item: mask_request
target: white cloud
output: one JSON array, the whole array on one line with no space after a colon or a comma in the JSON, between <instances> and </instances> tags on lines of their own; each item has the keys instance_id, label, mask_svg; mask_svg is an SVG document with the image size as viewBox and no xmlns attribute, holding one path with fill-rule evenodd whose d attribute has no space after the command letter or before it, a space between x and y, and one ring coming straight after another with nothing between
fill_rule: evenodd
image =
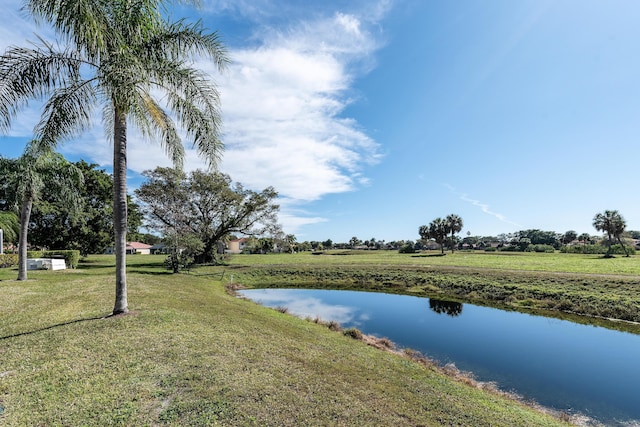
<instances>
[{"instance_id":1,"label":"white cloud","mask_svg":"<svg viewBox=\"0 0 640 427\"><path fill-rule=\"evenodd\" d=\"M521 225L508 219L505 215L491 210L489 205L478 200L470 198L466 193L459 193L455 188L448 184L444 184L450 191L458 196L462 200L470 204L479 208L482 212L495 218L502 222L518 227L521 227Z\"/></svg>"},{"instance_id":2,"label":"white cloud","mask_svg":"<svg viewBox=\"0 0 640 427\"><path fill-rule=\"evenodd\" d=\"M341 115L355 96L351 89L353 81L373 65L372 57L381 42L369 31L388 7L388 1L381 1L375 5L365 2L362 13L333 12L331 16L314 14L314 19L297 19L292 26L278 28L257 26L253 34L262 36L253 47L231 49L230 55L233 62L223 76L217 73L213 64L201 63L197 65L213 75L221 92L225 149L221 169L249 188L259 190L272 185L287 202L282 208L280 218L286 233L295 233L300 226L327 220L313 215L306 216L301 207L328 194L352 191L369 182L363 168L380 160L379 147L354 120ZM105 166L111 165L112 147L98 126L77 140L66 144L62 150ZM128 166L137 173L170 163L161 150L142 138L131 125L128 138ZM3 25L2 34L7 36L15 32L13 44L24 45L26 40L34 40L31 28L17 31L25 21ZM186 169L205 167L187 143ZM32 124L21 126L19 121L13 131L20 134L31 133ZM33 121L37 109L28 109L24 115Z\"/></svg>"}]
</instances>

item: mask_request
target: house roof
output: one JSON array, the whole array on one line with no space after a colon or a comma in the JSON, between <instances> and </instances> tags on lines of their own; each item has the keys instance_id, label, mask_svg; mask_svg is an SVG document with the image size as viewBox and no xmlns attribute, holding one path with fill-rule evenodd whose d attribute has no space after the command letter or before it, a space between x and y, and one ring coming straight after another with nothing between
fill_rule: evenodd
<instances>
[{"instance_id":1,"label":"house roof","mask_svg":"<svg viewBox=\"0 0 640 427\"><path fill-rule=\"evenodd\" d=\"M136 249L149 249L153 246L144 243L138 242L129 242L128 241L127 246Z\"/></svg>"},{"instance_id":2,"label":"house roof","mask_svg":"<svg viewBox=\"0 0 640 427\"><path fill-rule=\"evenodd\" d=\"M249 238L244 237L242 238L228 241L231 242L235 242L244 243L249 240L247 239Z\"/></svg>"}]
</instances>

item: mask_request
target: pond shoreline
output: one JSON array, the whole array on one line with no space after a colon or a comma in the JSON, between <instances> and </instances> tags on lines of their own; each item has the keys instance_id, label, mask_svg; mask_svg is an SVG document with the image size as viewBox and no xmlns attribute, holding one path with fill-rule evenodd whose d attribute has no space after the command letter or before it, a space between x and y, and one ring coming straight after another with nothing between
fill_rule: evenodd
<instances>
[{"instance_id":1,"label":"pond shoreline","mask_svg":"<svg viewBox=\"0 0 640 427\"><path fill-rule=\"evenodd\" d=\"M449 299L461 302L569 320L578 323L595 325L640 335L640 283L634 275L628 277L571 273L561 274L550 272L513 271L459 267L429 267L386 265L331 265L269 265L233 266L233 274L238 282L250 287L255 286L267 288L278 287L357 290Z\"/></svg>"},{"instance_id":2,"label":"pond shoreline","mask_svg":"<svg viewBox=\"0 0 640 427\"><path fill-rule=\"evenodd\" d=\"M379 350L390 353L418 364L427 369L435 371L453 380L492 394L515 401L530 408L572 425L583 427L601 425L599 422L581 413L570 414L563 411L544 406L533 400L524 398L516 393L503 390L493 381L478 381L472 372L464 371L457 368L454 363L443 364L436 360L414 349L400 347L393 341L385 337L381 338L362 332L356 328L349 328L345 329L337 322L316 317L307 317L303 319L318 324L343 335L362 342ZM237 291L253 289L237 283L230 283L225 286L227 292L238 298L251 301L258 305L262 305L241 294ZM270 309L296 317L301 317L290 313L287 307L271 307Z\"/></svg>"}]
</instances>

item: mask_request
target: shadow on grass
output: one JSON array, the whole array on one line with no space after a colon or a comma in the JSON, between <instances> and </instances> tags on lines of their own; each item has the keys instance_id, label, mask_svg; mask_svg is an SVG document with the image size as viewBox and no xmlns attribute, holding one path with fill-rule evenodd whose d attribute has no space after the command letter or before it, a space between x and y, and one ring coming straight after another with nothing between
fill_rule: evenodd
<instances>
[{"instance_id":1,"label":"shadow on grass","mask_svg":"<svg viewBox=\"0 0 640 427\"><path fill-rule=\"evenodd\" d=\"M109 318L115 316L111 314L105 316L85 318L86 319L78 319L49 326L37 329L31 331L18 333L5 336L1 336L0 339L1 340L34 334L40 332L54 329L60 327L77 323L86 322L96 320L101 320Z\"/></svg>"},{"instance_id":2,"label":"shadow on grass","mask_svg":"<svg viewBox=\"0 0 640 427\"><path fill-rule=\"evenodd\" d=\"M419 257L440 257L448 255L445 252L444 254L440 253L438 254L422 254L412 255L410 256L415 258Z\"/></svg>"},{"instance_id":3,"label":"shadow on grass","mask_svg":"<svg viewBox=\"0 0 640 427\"><path fill-rule=\"evenodd\" d=\"M127 273L133 273L147 275L158 275L156 276L170 275L174 274L171 270L162 271L143 269L141 269L128 267L127 269Z\"/></svg>"}]
</instances>

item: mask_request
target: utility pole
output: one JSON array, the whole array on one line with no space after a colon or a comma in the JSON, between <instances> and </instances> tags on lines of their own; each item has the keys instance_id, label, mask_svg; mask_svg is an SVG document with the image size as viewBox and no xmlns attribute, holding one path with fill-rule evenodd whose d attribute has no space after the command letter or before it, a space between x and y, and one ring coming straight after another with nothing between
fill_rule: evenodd
<instances>
[{"instance_id":1,"label":"utility pole","mask_svg":"<svg viewBox=\"0 0 640 427\"><path fill-rule=\"evenodd\" d=\"M0 227L0 255L4 254L3 253L3 231Z\"/></svg>"}]
</instances>

